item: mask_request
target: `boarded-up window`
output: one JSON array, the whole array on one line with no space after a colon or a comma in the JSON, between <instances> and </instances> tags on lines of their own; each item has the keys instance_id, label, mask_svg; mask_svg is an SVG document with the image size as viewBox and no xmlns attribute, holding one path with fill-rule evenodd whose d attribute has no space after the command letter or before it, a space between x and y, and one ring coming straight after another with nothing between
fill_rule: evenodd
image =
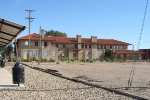
<instances>
[{"instance_id":1,"label":"boarded-up window","mask_svg":"<svg viewBox=\"0 0 150 100\"><path fill-rule=\"evenodd\" d=\"M30 45L29 44L28 41L25 41L24 44L26 46Z\"/></svg>"},{"instance_id":2,"label":"boarded-up window","mask_svg":"<svg viewBox=\"0 0 150 100\"><path fill-rule=\"evenodd\" d=\"M42 57L48 57L48 51L44 50L42 52Z\"/></svg>"},{"instance_id":3,"label":"boarded-up window","mask_svg":"<svg viewBox=\"0 0 150 100\"><path fill-rule=\"evenodd\" d=\"M30 57L37 57L38 55L38 50L36 49L30 49Z\"/></svg>"},{"instance_id":4,"label":"boarded-up window","mask_svg":"<svg viewBox=\"0 0 150 100\"><path fill-rule=\"evenodd\" d=\"M52 57L55 57L55 51L52 51Z\"/></svg>"}]
</instances>

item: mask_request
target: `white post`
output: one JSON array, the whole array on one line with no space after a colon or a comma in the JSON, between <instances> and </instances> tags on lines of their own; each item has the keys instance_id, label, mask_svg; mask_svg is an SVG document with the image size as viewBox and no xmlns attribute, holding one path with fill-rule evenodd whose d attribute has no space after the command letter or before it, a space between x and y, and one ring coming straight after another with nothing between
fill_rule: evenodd
<instances>
[{"instance_id":1,"label":"white post","mask_svg":"<svg viewBox=\"0 0 150 100\"><path fill-rule=\"evenodd\" d=\"M41 46L42 48L41 36L41 25L39 31L39 38L40 36L39 40L40 39L39 43L39 47L38 51L39 53L38 52L39 56L38 64L40 64L42 56L42 51Z\"/></svg>"}]
</instances>

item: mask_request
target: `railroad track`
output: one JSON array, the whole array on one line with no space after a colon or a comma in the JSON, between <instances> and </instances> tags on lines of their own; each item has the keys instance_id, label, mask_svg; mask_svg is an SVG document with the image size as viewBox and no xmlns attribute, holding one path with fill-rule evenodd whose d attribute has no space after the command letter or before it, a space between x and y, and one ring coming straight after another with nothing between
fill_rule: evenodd
<instances>
[{"instance_id":1,"label":"railroad track","mask_svg":"<svg viewBox=\"0 0 150 100\"><path fill-rule=\"evenodd\" d=\"M114 88L110 88L102 86L103 85L94 84L84 81L72 78L67 77L62 75L63 74L58 73L58 71L57 70L49 69L45 69L33 66L27 65L29 64L21 63L24 65L28 67L42 72L53 75L53 76L57 76L57 77L72 81L72 82L81 83L85 85L97 88L100 88L110 92L112 92L116 94L122 95L128 97L130 97L134 99L141 100L149 100L147 98L141 97L130 93L121 91Z\"/></svg>"}]
</instances>

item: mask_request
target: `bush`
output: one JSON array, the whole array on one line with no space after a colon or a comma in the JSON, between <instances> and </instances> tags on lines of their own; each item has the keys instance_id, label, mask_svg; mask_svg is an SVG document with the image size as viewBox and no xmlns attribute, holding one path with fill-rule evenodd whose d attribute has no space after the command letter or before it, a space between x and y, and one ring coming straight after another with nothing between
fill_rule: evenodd
<instances>
[{"instance_id":1,"label":"bush","mask_svg":"<svg viewBox=\"0 0 150 100\"><path fill-rule=\"evenodd\" d=\"M85 60L87 61L86 62L94 63L92 62L94 61L90 58Z\"/></svg>"},{"instance_id":2,"label":"bush","mask_svg":"<svg viewBox=\"0 0 150 100\"><path fill-rule=\"evenodd\" d=\"M53 59L48 60L51 62L55 62L55 60Z\"/></svg>"},{"instance_id":3,"label":"bush","mask_svg":"<svg viewBox=\"0 0 150 100\"><path fill-rule=\"evenodd\" d=\"M76 58L72 59L69 61L73 62L77 60Z\"/></svg>"},{"instance_id":4,"label":"bush","mask_svg":"<svg viewBox=\"0 0 150 100\"><path fill-rule=\"evenodd\" d=\"M66 56L62 56L58 57L58 60L64 62L64 61L68 61L70 59Z\"/></svg>"},{"instance_id":5,"label":"bush","mask_svg":"<svg viewBox=\"0 0 150 100\"><path fill-rule=\"evenodd\" d=\"M56 64L60 64L60 62L56 62Z\"/></svg>"},{"instance_id":6,"label":"bush","mask_svg":"<svg viewBox=\"0 0 150 100\"><path fill-rule=\"evenodd\" d=\"M28 62L30 60L27 59L23 59L23 62Z\"/></svg>"},{"instance_id":7,"label":"bush","mask_svg":"<svg viewBox=\"0 0 150 100\"><path fill-rule=\"evenodd\" d=\"M42 57L41 62L47 62L49 61L45 58L43 58Z\"/></svg>"},{"instance_id":8,"label":"bush","mask_svg":"<svg viewBox=\"0 0 150 100\"><path fill-rule=\"evenodd\" d=\"M113 55L113 51L108 49L106 49L105 54L105 59L109 59L108 58L112 60L114 59Z\"/></svg>"},{"instance_id":9,"label":"bush","mask_svg":"<svg viewBox=\"0 0 150 100\"><path fill-rule=\"evenodd\" d=\"M99 60L99 61L103 62L104 61L104 57L100 57Z\"/></svg>"}]
</instances>

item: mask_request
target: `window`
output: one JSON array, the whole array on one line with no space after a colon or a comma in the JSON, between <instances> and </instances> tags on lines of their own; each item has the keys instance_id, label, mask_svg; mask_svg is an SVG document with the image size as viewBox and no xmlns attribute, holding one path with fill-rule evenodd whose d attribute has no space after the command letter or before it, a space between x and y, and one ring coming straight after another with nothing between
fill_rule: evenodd
<instances>
[{"instance_id":1,"label":"window","mask_svg":"<svg viewBox=\"0 0 150 100\"><path fill-rule=\"evenodd\" d=\"M77 57L77 53L74 52L73 55L73 57Z\"/></svg>"},{"instance_id":2,"label":"window","mask_svg":"<svg viewBox=\"0 0 150 100\"><path fill-rule=\"evenodd\" d=\"M44 42L44 46L48 46L48 43L46 42Z\"/></svg>"},{"instance_id":3,"label":"window","mask_svg":"<svg viewBox=\"0 0 150 100\"><path fill-rule=\"evenodd\" d=\"M118 49L118 46L116 46L116 49Z\"/></svg>"},{"instance_id":4,"label":"window","mask_svg":"<svg viewBox=\"0 0 150 100\"><path fill-rule=\"evenodd\" d=\"M85 45L85 48L87 48L87 45Z\"/></svg>"},{"instance_id":5,"label":"window","mask_svg":"<svg viewBox=\"0 0 150 100\"><path fill-rule=\"evenodd\" d=\"M122 49L122 47L121 45L119 49Z\"/></svg>"},{"instance_id":6,"label":"window","mask_svg":"<svg viewBox=\"0 0 150 100\"><path fill-rule=\"evenodd\" d=\"M29 45L28 41L23 42L25 43L25 46L28 46Z\"/></svg>"},{"instance_id":7,"label":"window","mask_svg":"<svg viewBox=\"0 0 150 100\"><path fill-rule=\"evenodd\" d=\"M104 45L104 49L106 49L106 45Z\"/></svg>"},{"instance_id":8,"label":"window","mask_svg":"<svg viewBox=\"0 0 150 100\"><path fill-rule=\"evenodd\" d=\"M84 45L82 43L82 48L84 48Z\"/></svg>"},{"instance_id":9,"label":"window","mask_svg":"<svg viewBox=\"0 0 150 100\"><path fill-rule=\"evenodd\" d=\"M38 55L38 50L32 49L30 51L30 57L37 57Z\"/></svg>"},{"instance_id":10,"label":"window","mask_svg":"<svg viewBox=\"0 0 150 100\"><path fill-rule=\"evenodd\" d=\"M42 57L48 57L48 51L44 50L42 52Z\"/></svg>"},{"instance_id":11,"label":"window","mask_svg":"<svg viewBox=\"0 0 150 100\"><path fill-rule=\"evenodd\" d=\"M57 49L58 48L58 44L56 44Z\"/></svg>"},{"instance_id":12,"label":"window","mask_svg":"<svg viewBox=\"0 0 150 100\"><path fill-rule=\"evenodd\" d=\"M66 46L67 45L63 44L63 48L66 48Z\"/></svg>"},{"instance_id":13,"label":"window","mask_svg":"<svg viewBox=\"0 0 150 100\"><path fill-rule=\"evenodd\" d=\"M101 45L97 45L97 49L102 49L103 46Z\"/></svg>"},{"instance_id":14,"label":"window","mask_svg":"<svg viewBox=\"0 0 150 100\"><path fill-rule=\"evenodd\" d=\"M102 49L105 49L106 46L104 45L102 45Z\"/></svg>"},{"instance_id":15,"label":"window","mask_svg":"<svg viewBox=\"0 0 150 100\"><path fill-rule=\"evenodd\" d=\"M35 46L38 46L38 41L36 41L35 44Z\"/></svg>"},{"instance_id":16,"label":"window","mask_svg":"<svg viewBox=\"0 0 150 100\"><path fill-rule=\"evenodd\" d=\"M55 57L56 56L56 52L54 51L50 52L52 53L52 57Z\"/></svg>"},{"instance_id":17,"label":"window","mask_svg":"<svg viewBox=\"0 0 150 100\"><path fill-rule=\"evenodd\" d=\"M89 48L91 48L91 45L89 45Z\"/></svg>"},{"instance_id":18,"label":"window","mask_svg":"<svg viewBox=\"0 0 150 100\"><path fill-rule=\"evenodd\" d=\"M103 45L102 44L100 48L103 49Z\"/></svg>"},{"instance_id":19,"label":"window","mask_svg":"<svg viewBox=\"0 0 150 100\"><path fill-rule=\"evenodd\" d=\"M126 46L122 46L122 49L127 49L127 47Z\"/></svg>"},{"instance_id":20,"label":"window","mask_svg":"<svg viewBox=\"0 0 150 100\"><path fill-rule=\"evenodd\" d=\"M75 44L75 48L78 48L77 44Z\"/></svg>"},{"instance_id":21,"label":"window","mask_svg":"<svg viewBox=\"0 0 150 100\"><path fill-rule=\"evenodd\" d=\"M112 49L112 45L110 45L110 49Z\"/></svg>"},{"instance_id":22,"label":"window","mask_svg":"<svg viewBox=\"0 0 150 100\"><path fill-rule=\"evenodd\" d=\"M115 49L115 45L114 44L113 49Z\"/></svg>"}]
</instances>

